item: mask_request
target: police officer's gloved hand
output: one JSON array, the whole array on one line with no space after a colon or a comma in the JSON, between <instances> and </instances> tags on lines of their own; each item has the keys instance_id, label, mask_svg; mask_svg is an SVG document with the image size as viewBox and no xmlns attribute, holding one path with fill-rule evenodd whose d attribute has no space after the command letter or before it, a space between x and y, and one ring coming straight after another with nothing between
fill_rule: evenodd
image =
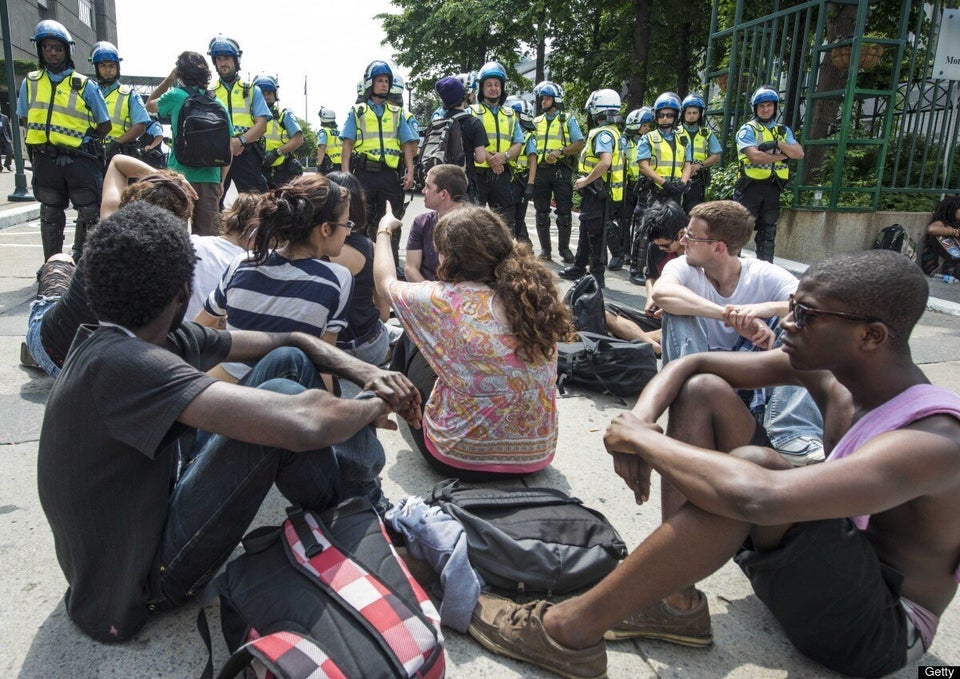
<instances>
[{"instance_id":1,"label":"police officer's gloved hand","mask_svg":"<svg viewBox=\"0 0 960 679\"><path fill-rule=\"evenodd\" d=\"M665 182L661 188L662 193L667 197L675 200L679 200L683 192L679 188L675 183L669 182Z\"/></svg>"},{"instance_id":2,"label":"police officer's gloved hand","mask_svg":"<svg viewBox=\"0 0 960 679\"><path fill-rule=\"evenodd\" d=\"M524 193L524 200L531 200L534 196L534 185L529 183L525 186Z\"/></svg>"},{"instance_id":3,"label":"police officer's gloved hand","mask_svg":"<svg viewBox=\"0 0 960 679\"><path fill-rule=\"evenodd\" d=\"M761 143L757 147L758 150L764 152L779 151L778 142L774 140Z\"/></svg>"},{"instance_id":4,"label":"police officer's gloved hand","mask_svg":"<svg viewBox=\"0 0 960 679\"><path fill-rule=\"evenodd\" d=\"M262 167L267 168L271 167L280 156L280 155L275 149L266 153L264 158L262 162Z\"/></svg>"}]
</instances>

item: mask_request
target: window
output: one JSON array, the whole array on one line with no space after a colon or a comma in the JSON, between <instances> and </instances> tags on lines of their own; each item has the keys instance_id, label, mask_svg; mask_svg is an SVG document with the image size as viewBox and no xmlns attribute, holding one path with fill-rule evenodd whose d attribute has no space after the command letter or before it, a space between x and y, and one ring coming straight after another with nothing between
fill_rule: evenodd
<instances>
[{"instance_id":1,"label":"window","mask_svg":"<svg viewBox=\"0 0 960 679\"><path fill-rule=\"evenodd\" d=\"M78 0L78 19L86 25L92 28L93 26L93 6L91 0Z\"/></svg>"}]
</instances>

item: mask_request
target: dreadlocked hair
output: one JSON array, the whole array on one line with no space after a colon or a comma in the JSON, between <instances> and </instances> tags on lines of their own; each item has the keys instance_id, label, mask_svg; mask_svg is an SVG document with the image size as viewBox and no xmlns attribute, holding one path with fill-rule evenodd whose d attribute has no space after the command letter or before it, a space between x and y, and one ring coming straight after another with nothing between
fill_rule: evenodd
<instances>
[{"instance_id":1,"label":"dreadlocked hair","mask_svg":"<svg viewBox=\"0 0 960 679\"><path fill-rule=\"evenodd\" d=\"M929 223L940 221L951 228L956 228L960 227L956 218L957 211L960 210L960 196L952 196L940 201L934 209Z\"/></svg>"},{"instance_id":2,"label":"dreadlocked hair","mask_svg":"<svg viewBox=\"0 0 960 679\"><path fill-rule=\"evenodd\" d=\"M527 362L551 361L556 355L556 342L570 340L575 334L569 310L561 301L553 276L533 255L531 249L515 245L504 221L495 213L485 208L463 207L450 212L439 220L434 236L437 252L444 256L438 268L438 279L451 283L480 282L492 288L504 311L508 325L517 338L516 356Z\"/></svg>"}]
</instances>

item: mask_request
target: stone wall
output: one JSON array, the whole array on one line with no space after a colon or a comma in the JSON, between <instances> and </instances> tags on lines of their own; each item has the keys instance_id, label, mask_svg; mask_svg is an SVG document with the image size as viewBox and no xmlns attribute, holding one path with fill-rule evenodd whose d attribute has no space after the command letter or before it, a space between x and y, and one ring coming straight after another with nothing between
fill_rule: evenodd
<instances>
[{"instance_id":1,"label":"stone wall","mask_svg":"<svg viewBox=\"0 0 960 679\"><path fill-rule=\"evenodd\" d=\"M879 231L889 225L899 223L904 225L918 244L922 241L924 230L930 218L930 213L881 211L877 212L826 212L819 210L791 209L781 211L776 242L776 255L800 262L811 263L831 254L869 249Z\"/></svg>"}]
</instances>

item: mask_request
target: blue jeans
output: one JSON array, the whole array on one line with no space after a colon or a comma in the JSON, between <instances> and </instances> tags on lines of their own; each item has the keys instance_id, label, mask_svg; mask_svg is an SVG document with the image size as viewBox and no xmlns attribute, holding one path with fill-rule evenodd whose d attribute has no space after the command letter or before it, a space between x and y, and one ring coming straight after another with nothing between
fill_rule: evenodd
<instances>
[{"instance_id":1,"label":"blue jeans","mask_svg":"<svg viewBox=\"0 0 960 679\"><path fill-rule=\"evenodd\" d=\"M348 488L359 485L353 478L344 476L344 469L367 467L355 463L354 457L372 458L366 447L375 447L383 458L383 451L371 427L364 427L358 434L343 444L313 451L295 452L232 440L216 433L199 438L190 463L179 478L169 499L167 520L158 553L158 565L154 574L153 605L160 608L176 606L194 595L214 576L242 538L274 483L283 496L293 505L320 511L348 496ZM244 381L249 386L286 394L296 394L305 391L311 381L319 382L313 363L298 349L284 348L273 351L261 360Z\"/></svg>"},{"instance_id":2,"label":"blue jeans","mask_svg":"<svg viewBox=\"0 0 960 679\"><path fill-rule=\"evenodd\" d=\"M344 345L339 342L337 345L339 349L367 363L377 366L382 365L385 361L389 352L390 338L386 326L382 321L378 321L379 326L379 331L377 335L365 343L358 345L349 342L350 346Z\"/></svg>"},{"instance_id":3,"label":"blue jeans","mask_svg":"<svg viewBox=\"0 0 960 679\"><path fill-rule=\"evenodd\" d=\"M823 422L821 413L805 388L794 386L777 386L770 388L762 423L774 448L778 448L790 441L802 436L808 436L823 441ZM672 315L664 312L662 319L662 362L664 366L670 361L689 354L710 351L703 319L699 317Z\"/></svg>"},{"instance_id":4,"label":"blue jeans","mask_svg":"<svg viewBox=\"0 0 960 679\"><path fill-rule=\"evenodd\" d=\"M47 297L41 296L31 303L28 321L28 327L25 339L28 349L32 357L44 370L48 374L54 377L58 376L61 370L50 358L42 344L41 333L42 319L45 313L59 301L61 297Z\"/></svg>"}]
</instances>

